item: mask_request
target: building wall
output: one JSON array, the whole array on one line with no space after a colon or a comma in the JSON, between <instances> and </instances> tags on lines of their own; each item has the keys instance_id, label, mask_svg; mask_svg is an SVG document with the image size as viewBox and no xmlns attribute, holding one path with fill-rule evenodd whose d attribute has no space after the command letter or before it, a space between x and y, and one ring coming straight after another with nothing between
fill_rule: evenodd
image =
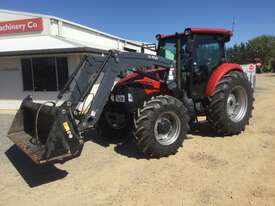
<instances>
[{"instance_id":1,"label":"building wall","mask_svg":"<svg viewBox=\"0 0 275 206\"><path fill-rule=\"evenodd\" d=\"M10 58L6 58L8 59L1 59L0 64L0 108L11 109L15 108L13 107L18 107L17 102L16 100L22 98L22 88L21 84L22 84L21 72L21 68L18 59Z\"/></svg>"},{"instance_id":2,"label":"building wall","mask_svg":"<svg viewBox=\"0 0 275 206\"><path fill-rule=\"evenodd\" d=\"M23 86L22 73L21 62L20 58L1 58L0 61L0 109L8 109L12 110L14 109L18 109L21 103L22 99L28 95L32 95L34 99L38 102L43 102L48 101L55 100L58 92L39 92L23 91ZM69 55L68 58L68 69L70 75L74 70L80 61L81 56L77 55Z\"/></svg>"}]
</instances>

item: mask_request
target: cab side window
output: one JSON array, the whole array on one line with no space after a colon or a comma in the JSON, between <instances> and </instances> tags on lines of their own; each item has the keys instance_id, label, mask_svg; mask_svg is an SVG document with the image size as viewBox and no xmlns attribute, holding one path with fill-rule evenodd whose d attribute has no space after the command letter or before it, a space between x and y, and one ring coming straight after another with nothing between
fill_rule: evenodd
<instances>
[{"instance_id":1,"label":"cab side window","mask_svg":"<svg viewBox=\"0 0 275 206\"><path fill-rule=\"evenodd\" d=\"M214 68L216 68L220 63L222 58L224 58L223 55L223 43L218 41L216 36L211 35L197 35L196 38L194 63L199 67L206 69L207 69L207 73L210 74Z\"/></svg>"}]
</instances>

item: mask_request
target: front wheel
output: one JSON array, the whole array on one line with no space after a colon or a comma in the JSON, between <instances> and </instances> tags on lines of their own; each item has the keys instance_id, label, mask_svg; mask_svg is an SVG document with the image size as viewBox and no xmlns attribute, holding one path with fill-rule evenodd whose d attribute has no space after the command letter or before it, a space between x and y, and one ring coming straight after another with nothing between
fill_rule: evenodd
<instances>
[{"instance_id":1,"label":"front wheel","mask_svg":"<svg viewBox=\"0 0 275 206\"><path fill-rule=\"evenodd\" d=\"M123 108L122 106L117 105L115 106L109 103L108 102L104 109L99 120L97 128L101 136L111 139L115 140L123 138L129 135L130 132L132 128L132 115L128 114Z\"/></svg>"},{"instance_id":2,"label":"front wheel","mask_svg":"<svg viewBox=\"0 0 275 206\"><path fill-rule=\"evenodd\" d=\"M143 107L138 110L134 120L134 135L138 148L146 155L150 157L159 157L168 156L176 153L178 149L182 144L189 129L188 123L190 119L187 110L184 106L182 102L175 98L170 96L164 95L166 96L161 96L153 97L148 101L144 103Z\"/></svg>"},{"instance_id":3,"label":"front wheel","mask_svg":"<svg viewBox=\"0 0 275 206\"><path fill-rule=\"evenodd\" d=\"M231 135L238 134L245 129L245 127L249 122L251 115L253 107L253 102L254 100L253 95L253 91L250 83L245 76L245 74L238 72L234 71L224 76L219 82L213 96L209 100L208 108L207 113L207 118L213 127L219 134L224 135Z\"/></svg>"}]
</instances>

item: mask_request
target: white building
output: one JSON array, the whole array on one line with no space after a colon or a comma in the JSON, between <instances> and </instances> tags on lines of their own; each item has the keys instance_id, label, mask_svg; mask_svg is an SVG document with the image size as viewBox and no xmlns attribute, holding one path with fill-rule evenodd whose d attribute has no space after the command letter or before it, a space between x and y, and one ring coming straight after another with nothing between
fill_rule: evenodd
<instances>
[{"instance_id":1,"label":"white building","mask_svg":"<svg viewBox=\"0 0 275 206\"><path fill-rule=\"evenodd\" d=\"M0 10L0 109L17 109L20 105L23 98L28 94L32 95L35 100L42 101L55 99L57 92L64 84L70 74L77 66L83 54L92 53L98 55L104 55L106 50L113 49L124 51L141 52L143 43L125 39L109 34L56 17L38 14L29 13L5 10ZM151 53L151 50L143 49L144 53Z\"/></svg>"}]
</instances>

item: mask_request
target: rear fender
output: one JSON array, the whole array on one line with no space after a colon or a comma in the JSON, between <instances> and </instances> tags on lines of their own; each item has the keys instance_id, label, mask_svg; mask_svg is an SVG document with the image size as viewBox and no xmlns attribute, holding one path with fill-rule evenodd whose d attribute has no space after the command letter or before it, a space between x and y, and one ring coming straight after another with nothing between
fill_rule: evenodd
<instances>
[{"instance_id":1,"label":"rear fender","mask_svg":"<svg viewBox=\"0 0 275 206\"><path fill-rule=\"evenodd\" d=\"M243 71L240 65L239 64L229 63L225 63L221 65L213 72L208 81L204 94L207 97L209 97L213 95L215 90L218 83L222 78L223 76L232 71L236 71L243 72Z\"/></svg>"}]
</instances>

